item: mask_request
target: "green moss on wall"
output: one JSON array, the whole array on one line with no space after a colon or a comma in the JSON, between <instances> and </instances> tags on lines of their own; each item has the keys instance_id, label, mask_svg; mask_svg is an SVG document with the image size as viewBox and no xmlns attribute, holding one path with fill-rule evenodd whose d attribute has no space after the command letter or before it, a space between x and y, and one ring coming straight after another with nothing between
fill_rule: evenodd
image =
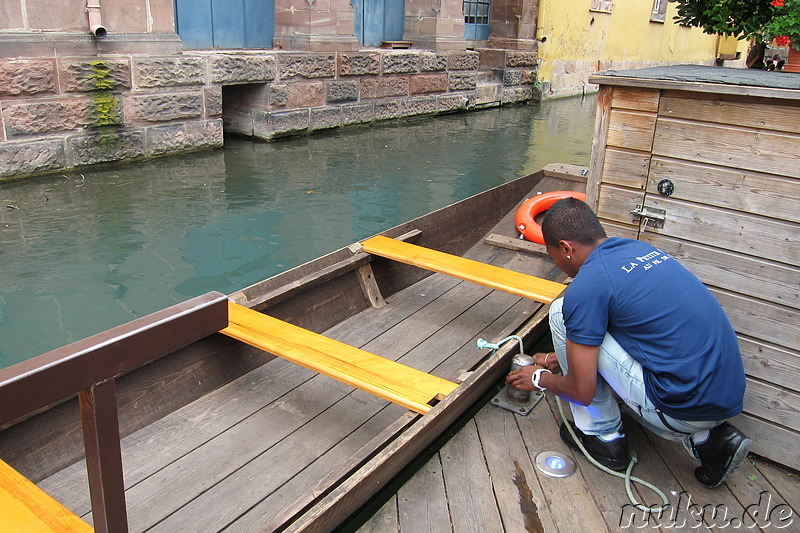
<instances>
[{"instance_id":1,"label":"green moss on wall","mask_svg":"<svg viewBox=\"0 0 800 533\"><path fill-rule=\"evenodd\" d=\"M88 110L90 125L94 127L121 125L122 121L122 114L120 102L117 96L109 91L90 93L90 101Z\"/></svg>"},{"instance_id":2,"label":"green moss on wall","mask_svg":"<svg viewBox=\"0 0 800 533\"><path fill-rule=\"evenodd\" d=\"M96 90L108 90L117 86L117 83L113 75L112 70L105 61L96 60L88 62L92 69L92 74L89 75L88 81L92 88Z\"/></svg>"}]
</instances>

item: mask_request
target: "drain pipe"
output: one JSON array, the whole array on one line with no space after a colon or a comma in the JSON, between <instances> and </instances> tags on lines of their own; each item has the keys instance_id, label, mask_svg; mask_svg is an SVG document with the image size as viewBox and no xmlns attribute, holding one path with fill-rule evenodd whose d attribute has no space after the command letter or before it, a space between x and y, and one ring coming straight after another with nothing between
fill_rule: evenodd
<instances>
[{"instance_id":1,"label":"drain pipe","mask_svg":"<svg viewBox=\"0 0 800 533\"><path fill-rule=\"evenodd\" d=\"M88 16L89 31L95 38L100 39L104 38L107 34L106 28L102 25L100 9L100 0L87 0L87 5L86 9Z\"/></svg>"}]
</instances>

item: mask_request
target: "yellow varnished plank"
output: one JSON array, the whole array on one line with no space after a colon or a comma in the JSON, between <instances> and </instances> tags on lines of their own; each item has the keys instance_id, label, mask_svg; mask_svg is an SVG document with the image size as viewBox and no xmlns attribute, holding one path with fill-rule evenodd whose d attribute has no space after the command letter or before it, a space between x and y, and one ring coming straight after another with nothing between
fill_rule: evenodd
<instances>
[{"instance_id":1,"label":"yellow varnished plank","mask_svg":"<svg viewBox=\"0 0 800 533\"><path fill-rule=\"evenodd\" d=\"M2 530L11 533L57 532L62 533L92 532L93 528L3 461L0 459L0 515L2 523Z\"/></svg>"},{"instance_id":2,"label":"yellow varnished plank","mask_svg":"<svg viewBox=\"0 0 800 533\"><path fill-rule=\"evenodd\" d=\"M563 284L453 255L382 236L376 236L361 242L366 252L437 272L544 303L551 303L566 288Z\"/></svg>"},{"instance_id":3,"label":"yellow varnished plank","mask_svg":"<svg viewBox=\"0 0 800 533\"><path fill-rule=\"evenodd\" d=\"M456 388L457 384L348 345L237 304L229 302L229 325L222 333L305 367L420 413L425 414L431 407L428 403L435 399L441 399Z\"/></svg>"}]
</instances>

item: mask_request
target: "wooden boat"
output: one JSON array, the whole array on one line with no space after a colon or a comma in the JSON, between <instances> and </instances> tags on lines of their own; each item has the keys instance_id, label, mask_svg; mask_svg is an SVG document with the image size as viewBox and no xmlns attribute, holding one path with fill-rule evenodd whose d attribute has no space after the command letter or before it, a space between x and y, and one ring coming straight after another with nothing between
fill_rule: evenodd
<instances>
[{"instance_id":1,"label":"wooden boat","mask_svg":"<svg viewBox=\"0 0 800 533\"><path fill-rule=\"evenodd\" d=\"M546 303L561 291L563 276L539 246L519 240L513 221L516 208L531 195L552 190L583 190L586 169L561 164L512 181L384 232L385 240L372 239L334 252L228 296L212 293L0 371L0 457L72 512L95 525L96 531L199 531L243 530L330 531L362 506L503 378L518 347L507 345L492 355L476 347L476 339L499 340L515 333L529 340L546 332L546 305L528 298L530 285L543 285L544 296L531 296ZM339 363L314 362L321 342L341 342L356 370L338 368ZM529 276L498 290L481 284L496 274L460 275L483 263L506 269L500 277ZM394 390L416 384L420 375L432 380L430 399L405 403L401 399L417 393ZM376 364L386 386L376 393L368 376L353 375ZM386 243L401 245L398 257L380 247ZM422 252L419 257L403 257L407 246ZM252 345L264 347L285 357L276 357ZM344 374L344 383L326 376ZM503 286L501 278L487 285Z\"/></svg>"}]
</instances>

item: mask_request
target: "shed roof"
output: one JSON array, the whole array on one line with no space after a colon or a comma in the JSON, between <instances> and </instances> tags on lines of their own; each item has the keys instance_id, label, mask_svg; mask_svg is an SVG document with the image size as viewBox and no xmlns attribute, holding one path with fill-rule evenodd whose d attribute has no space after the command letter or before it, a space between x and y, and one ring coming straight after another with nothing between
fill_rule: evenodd
<instances>
[{"instance_id":1,"label":"shed roof","mask_svg":"<svg viewBox=\"0 0 800 533\"><path fill-rule=\"evenodd\" d=\"M732 94L800 100L800 74L749 69L695 65L672 65L630 70L609 70L591 75L589 80L592 84L659 88Z\"/></svg>"}]
</instances>

